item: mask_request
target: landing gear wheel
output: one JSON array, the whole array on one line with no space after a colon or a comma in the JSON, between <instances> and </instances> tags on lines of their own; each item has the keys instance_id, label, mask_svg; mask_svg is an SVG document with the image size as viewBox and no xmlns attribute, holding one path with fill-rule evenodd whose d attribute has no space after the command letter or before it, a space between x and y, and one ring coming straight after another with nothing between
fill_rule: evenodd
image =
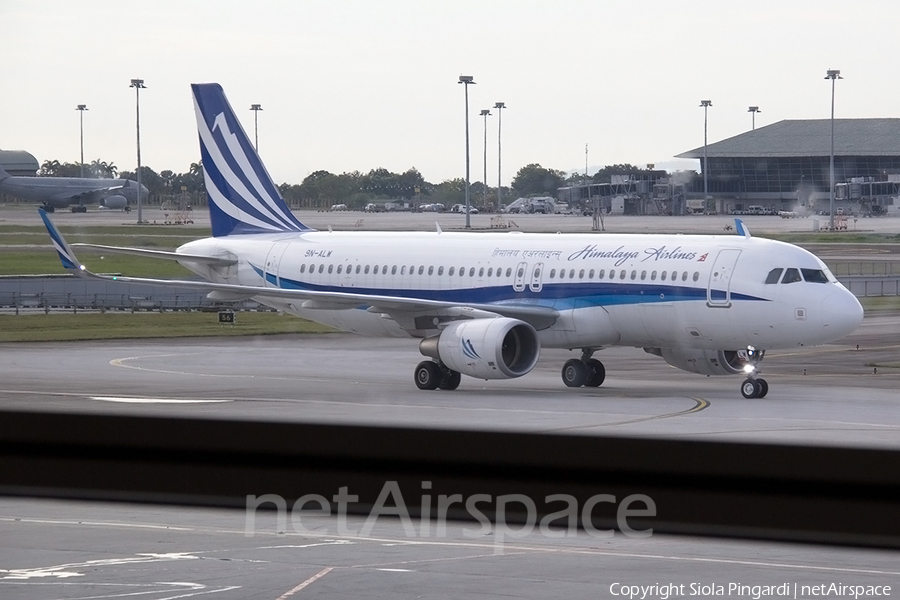
<instances>
[{"instance_id":1,"label":"landing gear wheel","mask_svg":"<svg viewBox=\"0 0 900 600\"><path fill-rule=\"evenodd\" d=\"M561 374L564 384L569 387L579 387L584 386L588 376L588 369L584 363L578 359L570 359L564 363Z\"/></svg>"},{"instance_id":2,"label":"landing gear wheel","mask_svg":"<svg viewBox=\"0 0 900 600\"><path fill-rule=\"evenodd\" d=\"M457 389L461 381L461 373L452 370L446 373L443 373L437 388L444 390L453 390Z\"/></svg>"},{"instance_id":3,"label":"landing gear wheel","mask_svg":"<svg viewBox=\"0 0 900 600\"><path fill-rule=\"evenodd\" d=\"M586 365L587 371L587 376L583 386L590 387L598 387L605 381L605 367L599 360L591 358L587 361Z\"/></svg>"},{"instance_id":4,"label":"landing gear wheel","mask_svg":"<svg viewBox=\"0 0 900 600\"><path fill-rule=\"evenodd\" d=\"M741 392L744 398L748 399L761 397L760 394L762 393L763 387L758 380L752 379L746 379L741 386Z\"/></svg>"},{"instance_id":5,"label":"landing gear wheel","mask_svg":"<svg viewBox=\"0 0 900 600\"><path fill-rule=\"evenodd\" d=\"M426 390L433 390L437 389L443 376L440 367L434 361L422 361L417 366L414 372L415 383L419 389Z\"/></svg>"},{"instance_id":6,"label":"landing gear wheel","mask_svg":"<svg viewBox=\"0 0 900 600\"><path fill-rule=\"evenodd\" d=\"M760 384L761 388L760 392L757 397L759 398L763 398L767 395L768 389L768 385L765 379L757 378L756 380L758 384Z\"/></svg>"}]
</instances>

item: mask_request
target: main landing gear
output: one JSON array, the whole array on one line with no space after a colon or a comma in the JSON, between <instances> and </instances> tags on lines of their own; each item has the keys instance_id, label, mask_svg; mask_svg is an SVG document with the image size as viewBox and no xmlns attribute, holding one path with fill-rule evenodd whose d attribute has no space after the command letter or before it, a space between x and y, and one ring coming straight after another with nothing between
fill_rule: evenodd
<instances>
[{"instance_id":1,"label":"main landing gear","mask_svg":"<svg viewBox=\"0 0 900 600\"><path fill-rule=\"evenodd\" d=\"M745 368L747 372L747 379L741 384L741 392L743 397L747 399L760 398L764 398L768 391L768 385L766 380L757 376L759 371L758 365L764 357L765 351L756 349L752 346L748 346L746 351L739 351L741 358L745 358L747 362L747 366Z\"/></svg>"},{"instance_id":2,"label":"main landing gear","mask_svg":"<svg viewBox=\"0 0 900 600\"><path fill-rule=\"evenodd\" d=\"M562 379L566 386L571 387L598 387L605 381L605 367L600 361L591 357L594 351L592 348L584 348L580 359L570 359L564 363L561 373Z\"/></svg>"},{"instance_id":3,"label":"main landing gear","mask_svg":"<svg viewBox=\"0 0 900 600\"><path fill-rule=\"evenodd\" d=\"M443 365L433 361L422 361L417 366L414 372L414 376L415 382L418 388L424 390L433 390L438 389L449 390L453 390L457 389L461 381L461 373L451 370Z\"/></svg>"}]
</instances>

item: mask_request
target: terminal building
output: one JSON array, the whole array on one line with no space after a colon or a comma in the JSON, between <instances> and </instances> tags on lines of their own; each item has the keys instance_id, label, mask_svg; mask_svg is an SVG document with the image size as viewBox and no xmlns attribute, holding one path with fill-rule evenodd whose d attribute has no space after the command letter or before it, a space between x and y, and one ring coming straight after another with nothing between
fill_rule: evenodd
<instances>
[{"instance_id":1,"label":"terminal building","mask_svg":"<svg viewBox=\"0 0 900 600\"><path fill-rule=\"evenodd\" d=\"M728 213L755 205L778 211L795 211L807 214L828 213L830 206L831 119L814 120L784 120L706 146L708 192L715 204L714 209L720 213ZM836 207L854 214L895 214L900 207L896 199L900 192L900 118L875 119L834 119L834 173L836 188ZM702 174L704 151L702 146L681 154L677 158L699 159ZM690 197L703 198L703 178L701 174L692 181Z\"/></svg>"},{"instance_id":2,"label":"terminal building","mask_svg":"<svg viewBox=\"0 0 900 600\"><path fill-rule=\"evenodd\" d=\"M36 158L28 152L19 150L14 151L6 150L0 150L0 166L12 176L35 176L40 167Z\"/></svg>"},{"instance_id":3,"label":"terminal building","mask_svg":"<svg viewBox=\"0 0 900 600\"><path fill-rule=\"evenodd\" d=\"M559 199L570 204L598 203L607 212L626 214L684 214L696 212L716 212L720 214L763 210L770 213L785 211L802 215L827 214L830 210L831 119L816 120L785 120L707 145L705 168L703 146L680 154L677 158L698 159L698 171L664 174L649 181L640 181L648 175L643 172L628 182L596 183L560 188ZM864 215L900 215L900 119L834 119L835 207L845 214ZM707 172L708 199L704 199L704 167Z\"/></svg>"}]
</instances>

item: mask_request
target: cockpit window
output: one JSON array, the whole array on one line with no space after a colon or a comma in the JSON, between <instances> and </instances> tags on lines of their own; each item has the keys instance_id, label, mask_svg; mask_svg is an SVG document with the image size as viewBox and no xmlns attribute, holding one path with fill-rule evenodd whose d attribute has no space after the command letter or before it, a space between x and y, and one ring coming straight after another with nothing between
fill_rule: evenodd
<instances>
[{"instance_id":1,"label":"cockpit window","mask_svg":"<svg viewBox=\"0 0 900 600\"><path fill-rule=\"evenodd\" d=\"M802 278L799 270L795 268L787 268L781 283L785 284L802 281Z\"/></svg>"},{"instance_id":2,"label":"cockpit window","mask_svg":"<svg viewBox=\"0 0 900 600\"><path fill-rule=\"evenodd\" d=\"M782 268L775 268L770 271L765 281L766 284L777 284L784 269Z\"/></svg>"},{"instance_id":3,"label":"cockpit window","mask_svg":"<svg viewBox=\"0 0 900 600\"><path fill-rule=\"evenodd\" d=\"M822 270L816 269L801 269L802 274L805 281L809 282L820 283L828 283L828 279L826 275Z\"/></svg>"}]
</instances>

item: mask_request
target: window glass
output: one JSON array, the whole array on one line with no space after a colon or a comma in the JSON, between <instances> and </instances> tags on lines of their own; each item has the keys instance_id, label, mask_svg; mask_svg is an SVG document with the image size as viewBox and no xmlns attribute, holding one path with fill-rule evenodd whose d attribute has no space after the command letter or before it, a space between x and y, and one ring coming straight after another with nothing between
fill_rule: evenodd
<instances>
[{"instance_id":1,"label":"window glass","mask_svg":"<svg viewBox=\"0 0 900 600\"><path fill-rule=\"evenodd\" d=\"M677 281L677 271L673 271L671 275L671 280L674 281L672 282Z\"/></svg>"},{"instance_id":2,"label":"window glass","mask_svg":"<svg viewBox=\"0 0 900 600\"><path fill-rule=\"evenodd\" d=\"M453 276L455 272L455 267L451 266L449 269L448 274L449 276Z\"/></svg>"},{"instance_id":3,"label":"window glass","mask_svg":"<svg viewBox=\"0 0 900 600\"><path fill-rule=\"evenodd\" d=\"M367 274L369 273L370 269L370 265L365 265L364 269L364 273Z\"/></svg>"},{"instance_id":4,"label":"window glass","mask_svg":"<svg viewBox=\"0 0 900 600\"><path fill-rule=\"evenodd\" d=\"M574 279L575 277L575 271L574 269L570 269L569 273L569 277L570 279Z\"/></svg>"},{"instance_id":5,"label":"window glass","mask_svg":"<svg viewBox=\"0 0 900 600\"><path fill-rule=\"evenodd\" d=\"M565 269L561 269L560 272L560 279L564 279L566 275L566 273Z\"/></svg>"},{"instance_id":6,"label":"window glass","mask_svg":"<svg viewBox=\"0 0 900 600\"><path fill-rule=\"evenodd\" d=\"M359 265L356 265L356 269L355 270L356 274L359 274L361 269L361 265L357 264Z\"/></svg>"},{"instance_id":7,"label":"window glass","mask_svg":"<svg viewBox=\"0 0 900 600\"><path fill-rule=\"evenodd\" d=\"M304 274L306 270L306 266L305 264L301 264L300 271L301 275L303 272Z\"/></svg>"},{"instance_id":8,"label":"window glass","mask_svg":"<svg viewBox=\"0 0 900 600\"><path fill-rule=\"evenodd\" d=\"M552 268L549 274L550 279L554 279L556 274L556 270Z\"/></svg>"},{"instance_id":9,"label":"window glass","mask_svg":"<svg viewBox=\"0 0 900 600\"><path fill-rule=\"evenodd\" d=\"M620 280L624 280L625 279L627 274L625 269L622 269L619 276Z\"/></svg>"},{"instance_id":10,"label":"window glass","mask_svg":"<svg viewBox=\"0 0 900 600\"><path fill-rule=\"evenodd\" d=\"M682 273L682 281L687 281L688 276L688 272L686 271Z\"/></svg>"},{"instance_id":11,"label":"window glass","mask_svg":"<svg viewBox=\"0 0 900 600\"><path fill-rule=\"evenodd\" d=\"M512 273L512 271L511 267L508 267L506 271L506 277L510 277Z\"/></svg>"},{"instance_id":12,"label":"window glass","mask_svg":"<svg viewBox=\"0 0 900 600\"><path fill-rule=\"evenodd\" d=\"M774 268L769 272L765 281L766 284L777 284L783 272L783 268Z\"/></svg>"},{"instance_id":13,"label":"window glass","mask_svg":"<svg viewBox=\"0 0 900 600\"><path fill-rule=\"evenodd\" d=\"M588 272L588 277L589 279L593 279L594 277L594 269L590 269L589 274Z\"/></svg>"},{"instance_id":14,"label":"window glass","mask_svg":"<svg viewBox=\"0 0 900 600\"><path fill-rule=\"evenodd\" d=\"M579 276L578 274L579 279L583 279L585 274L585 270L583 269L582 268L579 272Z\"/></svg>"},{"instance_id":15,"label":"window glass","mask_svg":"<svg viewBox=\"0 0 900 600\"><path fill-rule=\"evenodd\" d=\"M406 266L404 265L405 266L401 266L401 275L405 275L406 273Z\"/></svg>"},{"instance_id":16,"label":"window glass","mask_svg":"<svg viewBox=\"0 0 900 600\"><path fill-rule=\"evenodd\" d=\"M651 280L656 280L657 276L657 272L655 270L651 272Z\"/></svg>"},{"instance_id":17,"label":"window glass","mask_svg":"<svg viewBox=\"0 0 900 600\"><path fill-rule=\"evenodd\" d=\"M379 265L375 265L373 268L373 274L377 275L378 273L379 275Z\"/></svg>"},{"instance_id":18,"label":"window glass","mask_svg":"<svg viewBox=\"0 0 900 600\"><path fill-rule=\"evenodd\" d=\"M611 269L609 273L609 278L611 279L615 279L616 271L613 269Z\"/></svg>"},{"instance_id":19,"label":"window glass","mask_svg":"<svg viewBox=\"0 0 900 600\"><path fill-rule=\"evenodd\" d=\"M333 266L333 264L329 264L327 270L330 275L333 271L334 264Z\"/></svg>"},{"instance_id":20,"label":"window glass","mask_svg":"<svg viewBox=\"0 0 900 600\"><path fill-rule=\"evenodd\" d=\"M781 283L785 284L792 283L802 281L802 279L799 270L795 268L787 268Z\"/></svg>"},{"instance_id":21,"label":"window glass","mask_svg":"<svg viewBox=\"0 0 900 600\"><path fill-rule=\"evenodd\" d=\"M433 275L434 271L434 267L433 266L429 266L428 269L428 274L429 276Z\"/></svg>"},{"instance_id":22,"label":"window glass","mask_svg":"<svg viewBox=\"0 0 900 600\"><path fill-rule=\"evenodd\" d=\"M667 279L667 273L666 271L662 271L661 274L661 280L664 281Z\"/></svg>"},{"instance_id":23,"label":"window glass","mask_svg":"<svg viewBox=\"0 0 900 600\"><path fill-rule=\"evenodd\" d=\"M475 273L475 267L471 267L469 271L469 277L474 277Z\"/></svg>"},{"instance_id":24,"label":"window glass","mask_svg":"<svg viewBox=\"0 0 900 600\"><path fill-rule=\"evenodd\" d=\"M809 282L820 283L828 283L828 278L822 270L814 269L801 269L802 274L805 281Z\"/></svg>"},{"instance_id":25,"label":"window glass","mask_svg":"<svg viewBox=\"0 0 900 600\"><path fill-rule=\"evenodd\" d=\"M605 274L605 270L603 269L601 269L598 273L598 279L600 279L604 278Z\"/></svg>"},{"instance_id":26,"label":"window glass","mask_svg":"<svg viewBox=\"0 0 900 600\"><path fill-rule=\"evenodd\" d=\"M424 265L420 265L418 269L418 275L423 275L424 271Z\"/></svg>"},{"instance_id":27,"label":"window glass","mask_svg":"<svg viewBox=\"0 0 900 600\"><path fill-rule=\"evenodd\" d=\"M696 282L698 281L700 276L699 272L695 271L693 275L693 281Z\"/></svg>"},{"instance_id":28,"label":"window glass","mask_svg":"<svg viewBox=\"0 0 900 600\"><path fill-rule=\"evenodd\" d=\"M488 268L487 275L489 277L491 277L493 274L493 268L491 267L492 268Z\"/></svg>"},{"instance_id":29,"label":"window glass","mask_svg":"<svg viewBox=\"0 0 900 600\"><path fill-rule=\"evenodd\" d=\"M342 265L338 265L337 270L337 274L342 274L343 270L343 265L341 264Z\"/></svg>"},{"instance_id":30,"label":"window glass","mask_svg":"<svg viewBox=\"0 0 900 600\"><path fill-rule=\"evenodd\" d=\"M324 264L320 264L318 269L318 273L323 273L324 269Z\"/></svg>"},{"instance_id":31,"label":"window glass","mask_svg":"<svg viewBox=\"0 0 900 600\"><path fill-rule=\"evenodd\" d=\"M636 270L632 270L631 275L631 280L635 280L637 276L637 272Z\"/></svg>"},{"instance_id":32,"label":"window glass","mask_svg":"<svg viewBox=\"0 0 900 600\"><path fill-rule=\"evenodd\" d=\"M391 273L392 275L396 275L397 271L397 266L395 265L393 265L391 269Z\"/></svg>"},{"instance_id":33,"label":"window glass","mask_svg":"<svg viewBox=\"0 0 900 600\"><path fill-rule=\"evenodd\" d=\"M439 265L437 273L439 276L443 275L444 267Z\"/></svg>"},{"instance_id":34,"label":"window glass","mask_svg":"<svg viewBox=\"0 0 900 600\"><path fill-rule=\"evenodd\" d=\"M647 275L647 271L645 270L641 272L640 278L641 280L645 280Z\"/></svg>"},{"instance_id":35,"label":"window glass","mask_svg":"<svg viewBox=\"0 0 900 600\"><path fill-rule=\"evenodd\" d=\"M482 267L480 268L479 269L478 274L479 278L483 277L484 273L484 268Z\"/></svg>"}]
</instances>

